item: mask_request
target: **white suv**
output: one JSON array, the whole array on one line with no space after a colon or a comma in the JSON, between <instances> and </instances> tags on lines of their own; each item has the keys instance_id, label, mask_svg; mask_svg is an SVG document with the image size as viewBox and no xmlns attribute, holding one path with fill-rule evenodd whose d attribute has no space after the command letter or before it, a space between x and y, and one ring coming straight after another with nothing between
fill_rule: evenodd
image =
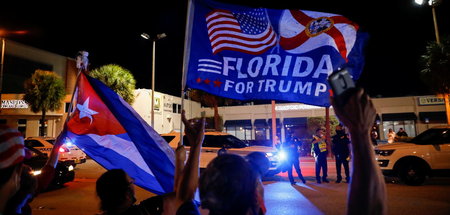
<instances>
[{"instance_id":1,"label":"white suv","mask_svg":"<svg viewBox=\"0 0 450 215\"><path fill-rule=\"evenodd\" d=\"M427 176L440 175L450 175L450 126L442 126L429 129L420 134L407 143L401 142L377 146L375 149L376 159L381 169L385 175L394 175L400 177L401 180L407 184L412 185L419 185L423 183Z\"/></svg>"},{"instance_id":2,"label":"white suv","mask_svg":"<svg viewBox=\"0 0 450 215\"><path fill-rule=\"evenodd\" d=\"M66 162L70 162L74 164L74 165L84 163L86 162L86 154L76 146L69 142L65 142L59 150L59 161ZM55 142L55 138L51 137L29 137L24 140L26 146L35 148L43 153L47 154L49 157L52 150L54 142Z\"/></svg>"},{"instance_id":3,"label":"white suv","mask_svg":"<svg viewBox=\"0 0 450 215\"><path fill-rule=\"evenodd\" d=\"M272 147L262 146L249 146L241 140L234 136L230 134L222 132L205 132L205 136L200 157L200 168L206 168L206 167L210 161L217 157L219 150L224 149L229 153L237 154L243 156L245 156L252 152L261 152L265 153L270 162L269 170L266 175L267 176L276 175L279 171L278 169L279 165L276 151L278 151ZM161 134L161 135L168 143L174 150L178 146L178 142L180 142L180 136L178 132L171 132L173 133ZM183 142L188 152L190 148L189 143L185 137Z\"/></svg>"}]
</instances>

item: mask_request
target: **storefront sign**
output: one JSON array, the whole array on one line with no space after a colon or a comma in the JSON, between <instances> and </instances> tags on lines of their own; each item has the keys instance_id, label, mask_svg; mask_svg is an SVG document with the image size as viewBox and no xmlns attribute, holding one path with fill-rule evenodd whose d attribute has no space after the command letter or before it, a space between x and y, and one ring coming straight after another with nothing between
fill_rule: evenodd
<instances>
[{"instance_id":1,"label":"storefront sign","mask_svg":"<svg viewBox=\"0 0 450 215\"><path fill-rule=\"evenodd\" d=\"M2 100L2 103L1 108L6 109L11 109L15 108L20 109L18 108L25 109L29 108L28 104L23 100Z\"/></svg>"},{"instance_id":2,"label":"storefront sign","mask_svg":"<svg viewBox=\"0 0 450 215\"><path fill-rule=\"evenodd\" d=\"M280 111L295 110L306 110L319 109L323 107L320 107L316 106L301 104L297 104L299 105L277 105L275 108L276 111Z\"/></svg>"},{"instance_id":3,"label":"storefront sign","mask_svg":"<svg viewBox=\"0 0 450 215\"><path fill-rule=\"evenodd\" d=\"M432 97L420 97L418 99L419 101L419 105L444 105L445 103L444 98Z\"/></svg>"},{"instance_id":4,"label":"storefront sign","mask_svg":"<svg viewBox=\"0 0 450 215\"><path fill-rule=\"evenodd\" d=\"M154 105L154 110L156 111L160 111L161 102L161 98L157 96L155 96Z\"/></svg>"},{"instance_id":5,"label":"storefront sign","mask_svg":"<svg viewBox=\"0 0 450 215\"><path fill-rule=\"evenodd\" d=\"M173 112L173 108L172 103L164 103L164 111L169 112Z\"/></svg>"}]
</instances>

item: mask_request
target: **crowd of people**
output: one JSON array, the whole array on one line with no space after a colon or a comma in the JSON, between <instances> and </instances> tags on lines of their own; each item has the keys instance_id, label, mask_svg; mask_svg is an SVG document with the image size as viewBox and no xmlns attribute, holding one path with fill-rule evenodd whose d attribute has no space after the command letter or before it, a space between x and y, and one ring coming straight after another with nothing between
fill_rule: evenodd
<instances>
[{"instance_id":1,"label":"crowd of people","mask_svg":"<svg viewBox=\"0 0 450 215\"><path fill-rule=\"evenodd\" d=\"M183 110L182 119L185 126L185 134L190 144L190 151L186 161L186 151L183 146L177 148L175 153L176 159L175 165L174 192L153 197L136 204L133 181L122 169L110 169L100 176L96 183L96 191L101 203L100 208L104 215L121 214L164 214L195 215L200 214L199 207L208 210L210 215L255 215L264 214L271 208L266 208L264 201L264 186L261 182L261 178L269 168L269 162L263 153L252 153L245 157L224 153L211 161L200 176L199 169L199 160L205 129L205 120L188 121ZM375 160L370 133L376 112L370 99L361 88L348 101L344 106L334 106L335 112L342 124L336 127L336 134L333 138L333 150L336 156L337 182L341 182L341 164L344 168L346 182L350 183L349 188L346 214L387 214L386 191L383 177ZM10 212L7 208L12 206L16 209L23 206L14 205L10 202L19 190L26 187L21 178L25 153L22 135L17 130L0 126L0 215L17 214L17 209ZM312 152L316 159L316 179L318 183L327 182L327 164L326 159L328 147L323 134L323 129L317 129L312 142ZM299 179L305 184L297 159L292 159L288 175L291 183L295 183L292 174L292 167L296 169ZM296 153L297 143L293 140L290 146L292 155L299 157ZM198 189L200 201L196 201L194 197ZM347 127L351 138L343 130L343 125ZM352 172L349 171L349 162L351 156ZM34 191L28 194L35 195ZM50 167L54 163L49 162Z\"/></svg>"}]
</instances>

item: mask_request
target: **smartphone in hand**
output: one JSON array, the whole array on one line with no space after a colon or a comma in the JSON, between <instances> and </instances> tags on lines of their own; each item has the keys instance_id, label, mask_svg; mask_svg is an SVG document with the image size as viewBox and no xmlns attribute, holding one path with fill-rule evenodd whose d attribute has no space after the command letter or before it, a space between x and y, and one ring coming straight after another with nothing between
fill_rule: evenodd
<instances>
[{"instance_id":1,"label":"smartphone in hand","mask_svg":"<svg viewBox=\"0 0 450 215\"><path fill-rule=\"evenodd\" d=\"M334 96L334 98L336 105L343 106L348 100L351 95L356 92L356 86L347 69L340 69L332 74L328 77L328 81L332 89Z\"/></svg>"}]
</instances>

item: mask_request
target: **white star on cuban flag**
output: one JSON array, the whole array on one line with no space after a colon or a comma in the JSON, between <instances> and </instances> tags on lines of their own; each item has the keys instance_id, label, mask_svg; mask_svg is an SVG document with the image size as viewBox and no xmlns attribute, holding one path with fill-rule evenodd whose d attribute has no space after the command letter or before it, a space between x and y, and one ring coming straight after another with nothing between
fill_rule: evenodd
<instances>
[{"instance_id":1,"label":"white star on cuban flag","mask_svg":"<svg viewBox=\"0 0 450 215\"><path fill-rule=\"evenodd\" d=\"M83 104L84 105L77 104L77 109L78 109L80 113L79 114L79 118L81 119L85 117L87 117L91 120L90 122L92 125L92 119L93 121L92 115L98 114L99 113L93 110L89 109L89 100L90 98L88 97Z\"/></svg>"}]
</instances>

